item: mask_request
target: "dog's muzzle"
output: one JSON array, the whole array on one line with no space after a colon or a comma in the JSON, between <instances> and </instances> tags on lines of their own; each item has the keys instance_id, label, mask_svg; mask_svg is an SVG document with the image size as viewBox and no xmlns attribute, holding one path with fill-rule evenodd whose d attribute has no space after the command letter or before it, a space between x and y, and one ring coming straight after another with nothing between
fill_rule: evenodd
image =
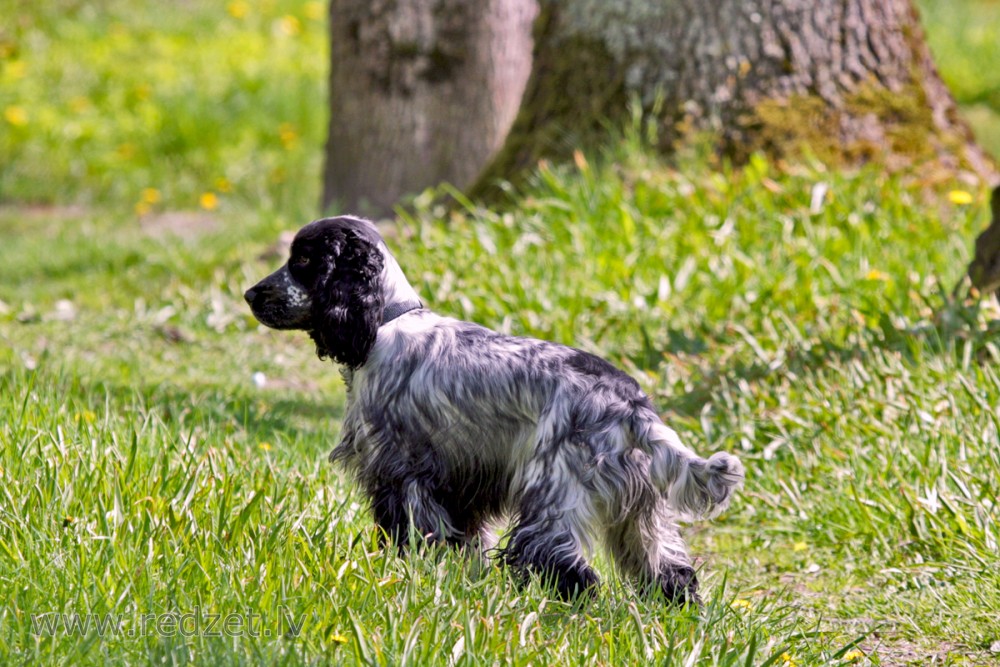
<instances>
[{"instance_id":1,"label":"dog's muzzle","mask_svg":"<svg viewBox=\"0 0 1000 667\"><path fill-rule=\"evenodd\" d=\"M306 289L292 277L286 265L265 278L245 292L244 297L258 321L269 327L277 329L309 329L311 322L311 310L312 302Z\"/></svg>"}]
</instances>

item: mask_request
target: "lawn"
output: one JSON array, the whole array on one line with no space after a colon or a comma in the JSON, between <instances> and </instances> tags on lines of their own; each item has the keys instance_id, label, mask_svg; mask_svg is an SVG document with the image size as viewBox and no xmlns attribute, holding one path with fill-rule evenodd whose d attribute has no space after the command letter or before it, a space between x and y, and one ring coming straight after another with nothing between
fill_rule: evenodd
<instances>
[{"instance_id":1,"label":"lawn","mask_svg":"<svg viewBox=\"0 0 1000 667\"><path fill-rule=\"evenodd\" d=\"M0 664L383 664L1000 665L1000 506L1000 307L952 295L987 216L986 193L952 183L939 190L873 168L841 174L814 163L779 169L759 158L740 170L711 167L691 156L667 165L646 153L638 132L626 132L621 144L571 165L541 167L510 209L439 209L430 193L384 230L413 284L436 310L504 330L575 345L606 357L636 377L687 443L702 453L733 451L747 465L747 486L722 518L685 528L703 580L704 608L675 609L638 594L599 560L605 584L594 600L573 606L553 599L536 582L521 590L509 573L469 555L429 549L401 557L380 550L363 499L325 458L337 439L345 391L334 366L318 360L306 335L259 328L242 301L243 290L282 262L280 236L315 216L325 116L323 4L297 1L149 3L18 2L0 30L0 596ZM1000 77L980 64L1000 59L1000 4L923 0L922 9L940 68L989 149L1000 155Z\"/></svg>"}]
</instances>

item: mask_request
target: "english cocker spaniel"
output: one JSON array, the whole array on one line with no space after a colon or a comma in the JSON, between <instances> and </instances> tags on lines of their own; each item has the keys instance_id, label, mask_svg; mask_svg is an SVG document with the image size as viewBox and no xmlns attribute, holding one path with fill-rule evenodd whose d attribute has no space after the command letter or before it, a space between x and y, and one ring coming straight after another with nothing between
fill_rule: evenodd
<instances>
[{"instance_id":1,"label":"english cocker spaniel","mask_svg":"<svg viewBox=\"0 0 1000 667\"><path fill-rule=\"evenodd\" d=\"M329 458L344 462L367 494L377 524L401 549L413 537L456 545L496 545L489 524L505 516L513 521L503 548L490 549L504 564L545 576L564 598L594 587L599 579L586 559L596 542L604 542L620 571L675 602L697 601L697 578L675 520L712 516L725 508L745 475L739 459L721 452L704 459L681 443L676 433L661 421L650 400L632 378L597 356L559 344L502 334L475 324L441 316L424 307L372 222L345 216L318 220L301 229L292 243L288 263L247 291L245 297L258 321L272 328L308 331L320 357L338 362L348 388L341 440Z\"/></svg>"}]
</instances>

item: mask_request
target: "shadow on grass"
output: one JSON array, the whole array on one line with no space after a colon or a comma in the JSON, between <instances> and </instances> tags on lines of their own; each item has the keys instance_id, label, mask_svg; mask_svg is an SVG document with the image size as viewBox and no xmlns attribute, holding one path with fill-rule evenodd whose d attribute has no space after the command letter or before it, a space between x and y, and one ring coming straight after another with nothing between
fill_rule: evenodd
<instances>
[{"instance_id":1,"label":"shadow on grass","mask_svg":"<svg viewBox=\"0 0 1000 667\"><path fill-rule=\"evenodd\" d=\"M343 400L320 393L294 392L251 391L218 385L185 386L168 383L146 385L117 383L92 379L65 371L59 373L6 370L0 374L0 389L15 399L17 410L23 402L26 392L33 392L41 400L57 401L65 405L75 399L99 418L105 410L112 414L134 414L140 419L153 417L179 432L199 431L219 435L236 434L252 443L291 441L306 444L308 450L324 454L334 445L343 413Z\"/></svg>"},{"instance_id":2,"label":"shadow on grass","mask_svg":"<svg viewBox=\"0 0 1000 667\"><path fill-rule=\"evenodd\" d=\"M898 328L889 313L881 312L877 315L878 325L866 327L856 332L857 343L845 344L827 340L813 341L783 348L783 356L779 359L776 351L774 359L740 359L724 367L705 370L692 390L679 395L658 397L657 403L660 408L687 417L696 417L724 383L736 380L759 382L777 374L812 375L819 369L839 366L851 361L868 362L875 353L897 353L906 363L917 364L925 355L966 355L980 363L1000 363L997 343L1000 339L1000 319L989 320L984 327L980 319L981 303L977 300L962 302L949 300L935 315L932 322L920 326ZM656 364L651 362L657 356L647 350L638 358L632 359L641 368L655 368ZM690 345L675 347L672 343L664 351L690 353Z\"/></svg>"}]
</instances>

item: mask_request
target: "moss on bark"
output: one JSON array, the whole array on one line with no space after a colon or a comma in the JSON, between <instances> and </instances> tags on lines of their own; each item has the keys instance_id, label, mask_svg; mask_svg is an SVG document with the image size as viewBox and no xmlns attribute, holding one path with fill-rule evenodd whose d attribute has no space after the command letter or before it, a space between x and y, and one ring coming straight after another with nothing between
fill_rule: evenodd
<instances>
[{"instance_id":1,"label":"moss on bark","mask_svg":"<svg viewBox=\"0 0 1000 667\"><path fill-rule=\"evenodd\" d=\"M808 154L832 166L881 160L891 169L925 166L939 175L964 170L986 181L996 177L995 167L976 145L932 63L911 0L787 0L782 3L722 0L716 10L694 0L653 0L656 6L639 12L648 18L624 31L610 24L613 13L591 12L590 23L580 24L580 16L589 5L582 0L542 0L542 13L536 25L534 65L517 119L502 149L469 192L473 198L493 198L501 179L517 184L541 158L563 159L575 149L592 150L608 140L609 129L625 124L632 99L642 102L644 121L660 129L658 150L668 154L693 137L700 145L708 135L721 156L738 163L760 150L780 159Z\"/></svg>"}]
</instances>

